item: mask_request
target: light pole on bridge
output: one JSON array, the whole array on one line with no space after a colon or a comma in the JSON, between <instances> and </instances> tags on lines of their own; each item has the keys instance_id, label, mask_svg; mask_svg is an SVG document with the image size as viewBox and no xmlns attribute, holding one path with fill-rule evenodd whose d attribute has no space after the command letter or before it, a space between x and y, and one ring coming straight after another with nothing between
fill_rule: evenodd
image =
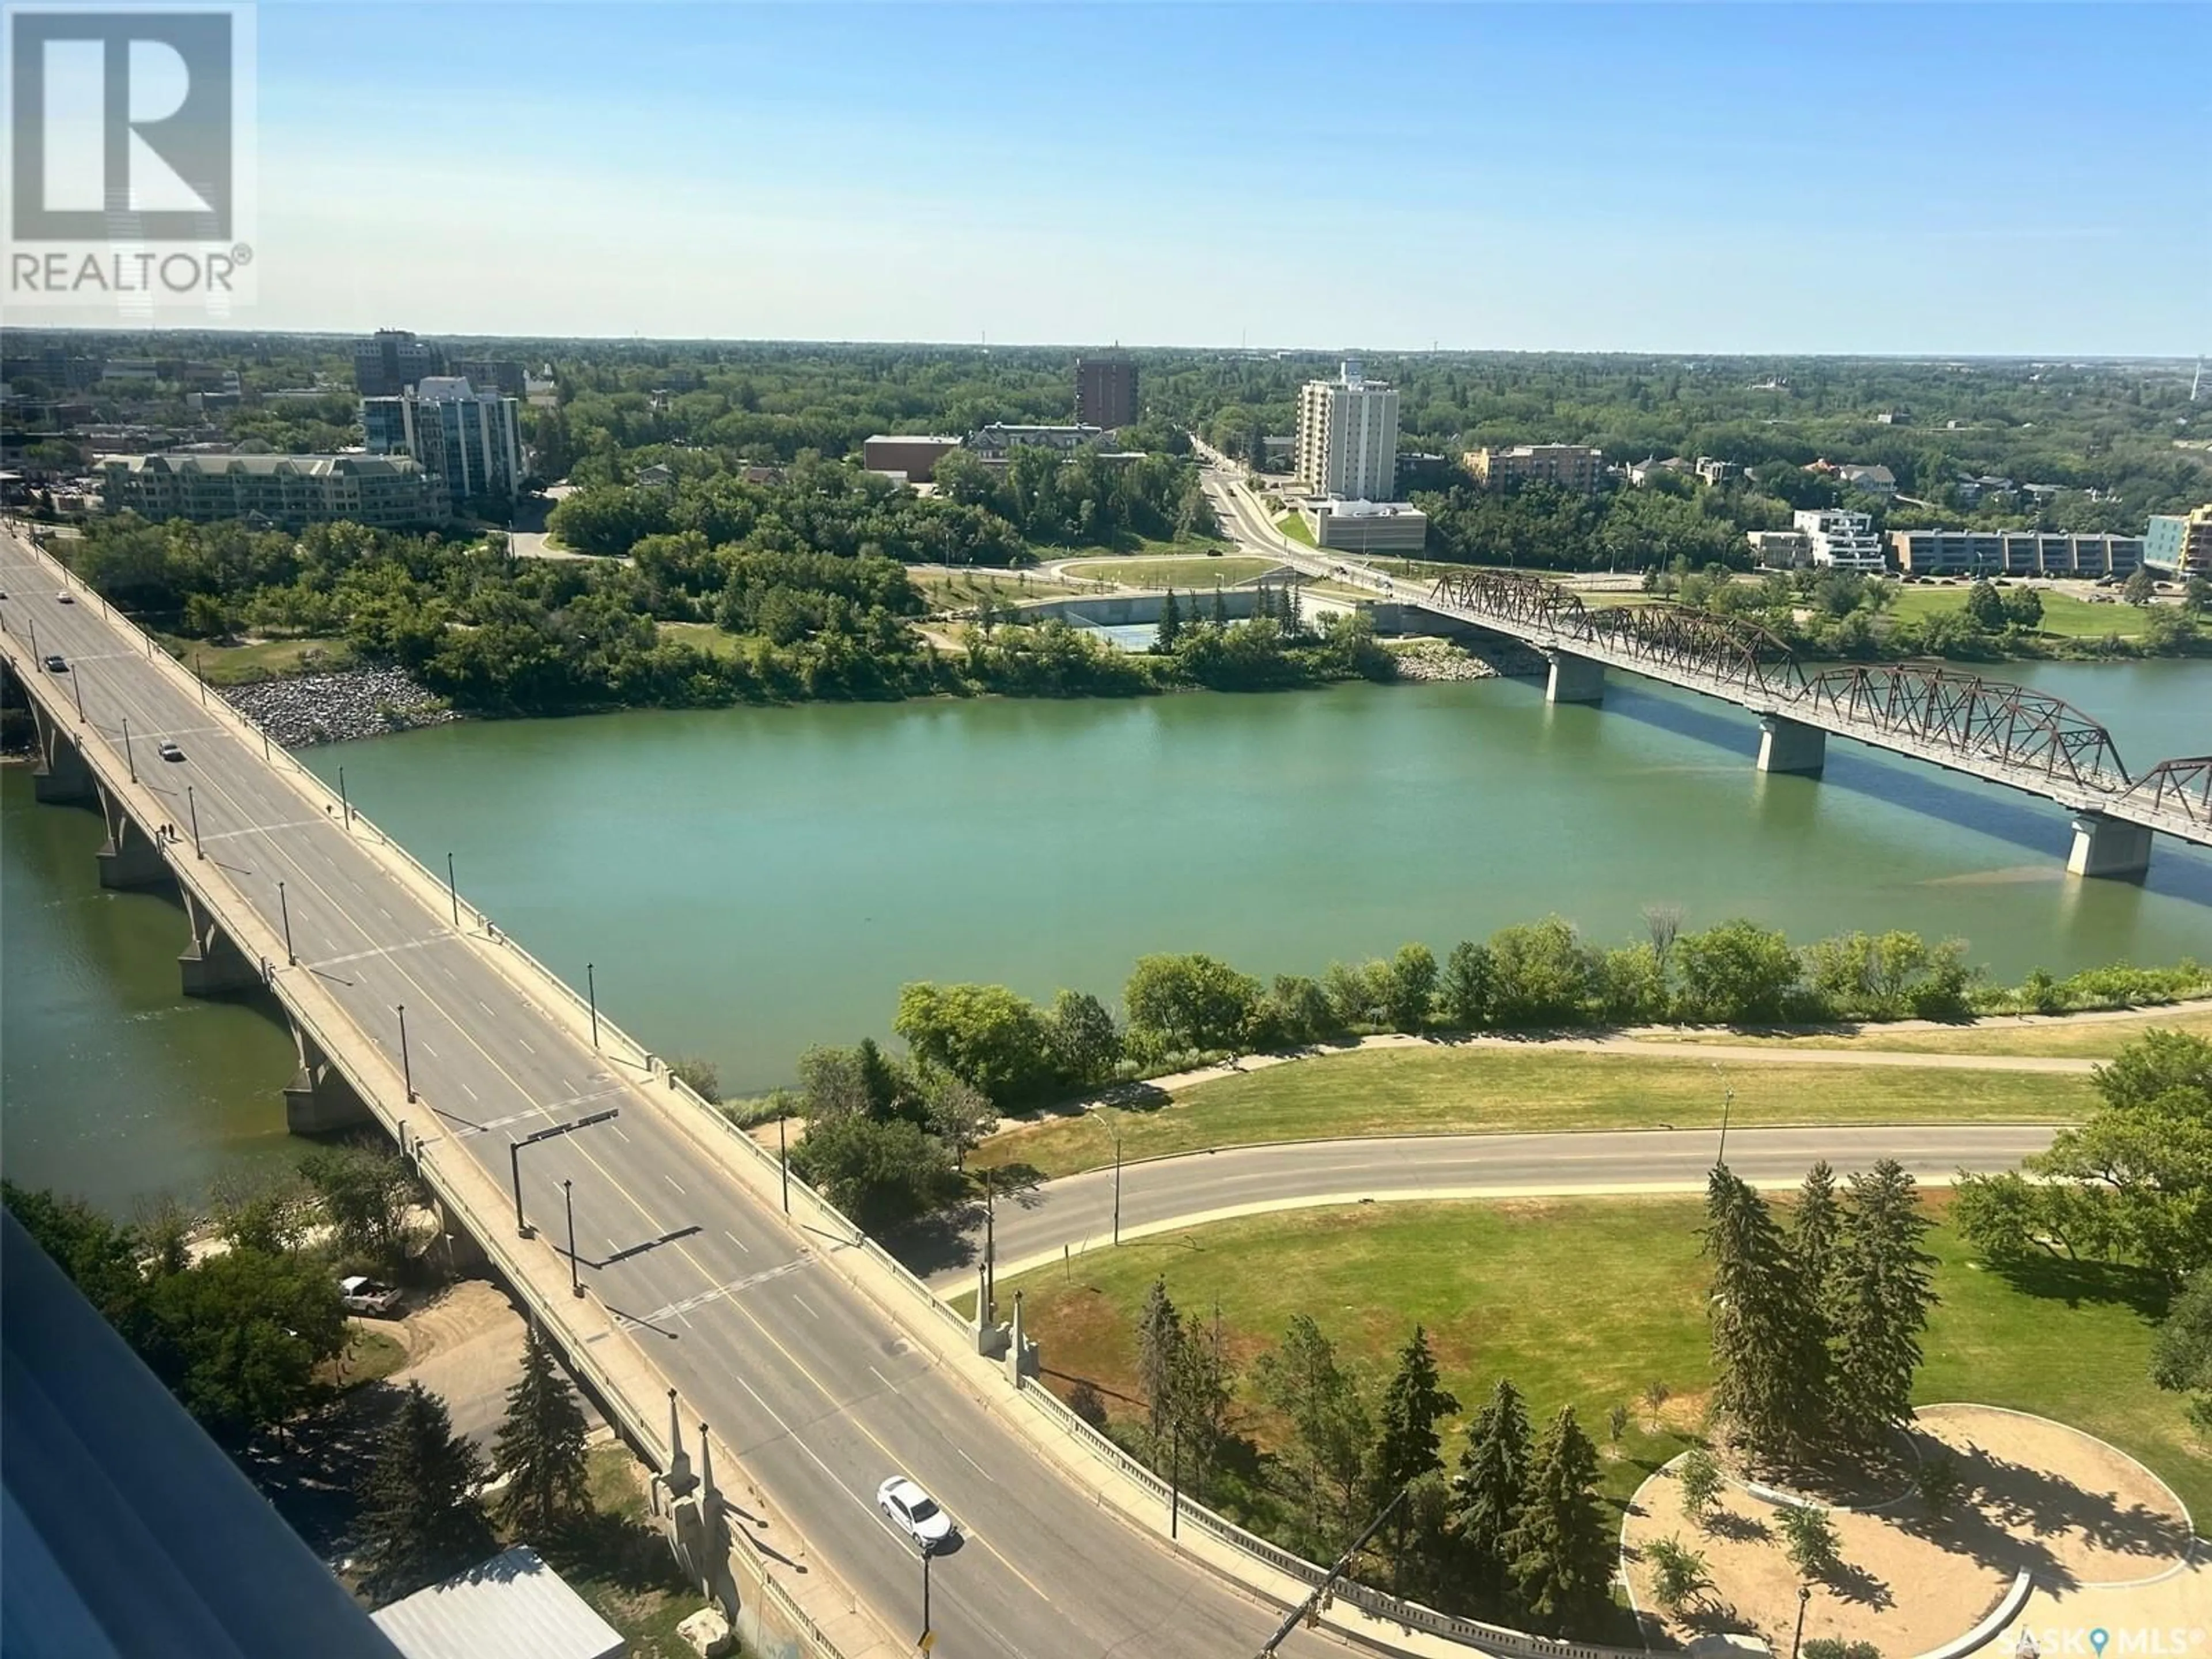
<instances>
[{"instance_id":1,"label":"light pole on bridge","mask_svg":"<svg viewBox=\"0 0 2212 1659\"><path fill-rule=\"evenodd\" d=\"M411 1104L416 1097L411 1081L411 1067L404 1016L404 1004L396 1006L403 1064L403 1077L406 1100Z\"/></svg>"},{"instance_id":2,"label":"light pole on bridge","mask_svg":"<svg viewBox=\"0 0 2212 1659\"><path fill-rule=\"evenodd\" d=\"M568 1243L568 1251L571 1270L572 1296L580 1297L584 1295L579 1275L573 1203L573 1178L563 1177L562 1184Z\"/></svg>"},{"instance_id":3,"label":"light pole on bridge","mask_svg":"<svg viewBox=\"0 0 2212 1659\"><path fill-rule=\"evenodd\" d=\"M196 858L204 860L204 856L200 831L197 817L196 799L192 785L187 784L188 812L195 845Z\"/></svg>"},{"instance_id":4,"label":"light pole on bridge","mask_svg":"<svg viewBox=\"0 0 2212 1659\"><path fill-rule=\"evenodd\" d=\"M597 1049L599 1041L599 1024L596 1009L594 965L587 962L586 967L587 986L587 1000L590 1011L592 1047Z\"/></svg>"},{"instance_id":5,"label":"light pole on bridge","mask_svg":"<svg viewBox=\"0 0 2212 1659\"><path fill-rule=\"evenodd\" d=\"M510 1169L518 1237L526 1239L535 1236L524 1213L520 1171L520 1152L526 1147L545 1139L560 1137L620 1116L620 1109L616 1106L565 1123L555 1125L510 1141Z\"/></svg>"},{"instance_id":6,"label":"light pole on bridge","mask_svg":"<svg viewBox=\"0 0 2212 1659\"><path fill-rule=\"evenodd\" d=\"M131 742L128 717L121 718L121 732L126 756L126 763L131 781L134 783L137 781L135 768L135 756Z\"/></svg>"},{"instance_id":7,"label":"light pole on bridge","mask_svg":"<svg viewBox=\"0 0 2212 1659\"><path fill-rule=\"evenodd\" d=\"M286 884L281 878L277 883L280 902L280 911L286 948L288 965L296 966L297 958L294 948L289 917L289 905L286 895Z\"/></svg>"},{"instance_id":8,"label":"light pole on bridge","mask_svg":"<svg viewBox=\"0 0 2212 1659\"><path fill-rule=\"evenodd\" d=\"M451 902L453 925L458 929L459 926L458 905L457 885L454 871L454 854L449 851L448 855L449 899Z\"/></svg>"}]
</instances>

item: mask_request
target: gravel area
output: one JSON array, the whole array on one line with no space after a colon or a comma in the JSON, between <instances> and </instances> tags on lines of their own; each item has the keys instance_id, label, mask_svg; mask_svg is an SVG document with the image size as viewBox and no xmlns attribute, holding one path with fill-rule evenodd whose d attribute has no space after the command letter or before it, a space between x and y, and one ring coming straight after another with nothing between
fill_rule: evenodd
<instances>
[{"instance_id":1,"label":"gravel area","mask_svg":"<svg viewBox=\"0 0 2212 1659\"><path fill-rule=\"evenodd\" d=\"M273 740L289 748L361 738L453 721L461 716L396 667L380 666L276 679L226 690L223 695L252 720L266 728Z\"/></svg>"},{"instance_id":2,"label":"gravel area","mask_svg":"<svg viewBox=\"0 0 2212 1659\"><path fill-rule=\"evenodd\" d=\"M1468 681L1498 677L1501 672L1497 665L1445 641L1423 637L1391 648L1400 679L1411 682L1441 682Z\"/></svg>"}]
</instances>

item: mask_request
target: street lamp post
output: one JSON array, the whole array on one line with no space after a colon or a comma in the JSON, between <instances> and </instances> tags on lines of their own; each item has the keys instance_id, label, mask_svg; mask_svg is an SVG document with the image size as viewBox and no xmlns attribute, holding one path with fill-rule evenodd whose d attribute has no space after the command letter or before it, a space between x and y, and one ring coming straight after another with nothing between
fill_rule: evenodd
<instances>
[{"instance_id":1,"label":"street lamp post","mask_svg":"<svg viewBox=\"0 0 2212 1659\"><path fill-rule=\"evenodd\" d=\"M587 983L587 1000L590 1010L592 1046L597 1049L599 1041L598 1018L596 1010L595 971L593 964L587 963L586 968Z\"/></svg>"},{"instance_id":2,"label":"street lamp post","mask_svg":"<svg viewBox=\"0 0 2212 1659\"><path fill-rule=\"evenodd\" d=\"M1723 1113L1717 1161L1718 1167L1725 1167L1725 1146L1733 1099L1734 1091L1723 1067L1716 1062L1714 1069L1722 1080L1723 1090Z\"/></svg>"},{"instance_id":3,"label":"street lamp post","mask_svg":"<svg viewBox=\"0 0 2212 1659\"><path fill-rule=\"evenodd\" d=\"M195 844L196 858L204 859L204 855L197 816L196 801L193 787L188 783L187 789L188 813Z\"/></svg>"},{"instance_id":4,"label":"street lamp post","mask_svg":"<svg viewBox=\"0 0 2212 1659\"><path fill-rule=\"evenodd\" d=\"M777 1119L782 1209L786 1215L789 1215L789 1171L787 1135L787 1117L780 1114Z\"/></svg>"},{"instance_id":5,"label":"street lamp post","mask_svg":"<svg viewBox=\"0 0 2212 1659\"><path fill-rule=\"evenodd\" d=\"M203 707L206 706L206 685L200 653L195 651L193 659L193 667L196 678L198 683L199 698Z\"/></svg>"},{"instance_id":6,"label":"street lamp post","mask_svg":"<svg viewBox=\"0 0 2212 1659\"><path fill-rule=\"evenodd\" d=\"M930 1570L933 1553L925 1543L921 1549L922 1570L922 1622L921 1638L926 1640L931 1634Z\"/></svg>"},{"instance_id":7,"label":"street lamp post","mask_svg":"<svg viewBox=\"0 0 2212 1659\"><path fill-rule=\"evenodd\" d=\"M524 1215L520 1176L519 1158L523 1142L517 1139L510 1141L510 1164L517 1234L520 1238L527 1239L532 1237L532 1232Z\"/></svg>"},{"instance_id":8,"label":"street lamp post","mask_svg":"<svg viewBox=\"0 0 2212 1659\"><path fill-rule=\"evenodd\" d=\"M1122 1141L1118 1127L1109 1124L1109 1133L1113 1138L1115 1154L1112 1228L1112 1243L1118 1248L1121 1202Z\"/></svg>"},{"instance_id":9,"label":"street lamp post","mask_svg":"<svg viewBox=\"0 0 2212 1659\"><path fill-rule=\"evenodd\" d=\"M86 723L86 717L82 697L82 667L72 671L70 676L76 706L81 725Z\"/></svg>"},{"instance_id":10,"label":"street lamp post","mask_svg":"<svg viewBox=\"0 0 2212 1659\"><path fill-rule=\"evenodd\" d=\"M1180 1498L1180 1425L1177 1421L1173 1424L1170 1498L1170 1538L1173 1541L1178 1536Z\"/></svg>"},{"instance_id":11,"label":"street lamp post","mask_svg":"<svg viewBox=\"0 0 2212 1659\"><path fill-rule=\"evenodd\" d=\"M1806 1613L1809 1601L1811 1592L1808 1585L1801 1584L1798 1593L1799 1607L1791 1653L1791 1659L1798 1659Z\"/></svg>"},{"instance_id":12,"label":"street lamp post","mask_svg":"<svg viewBox=\"0 0 2212 1659\"><path fill-rule=\"evenodd\" d=\"M453 924L457 929L459 925L458 908L457 883L455 878L453 853L448 853L449 899L451 902Z\"/></svg>"},{"instance_id":13,"label":"street lamp post","mask_svg":"<svg viewBox=\"0 0 2212 1659\"><path fill-rule=\"evenodd\" d=\"M617 1106L563 1123L554 1125L510 1141L510 1168L517 1236L526 1239L534 1237L534 1232L524 1213L520 1171L520 1152L526 1147L551 1138L562 1136L619 1117L621 1109ZM573 1213L571 1210L570 1219L573 1264Z\"/></svg>"},{"instance_id":14,"label":"street lamp post","mask_svg":"<svg viewBox=\"0 0 2212 1659\"><path fill-rule=\"evenodd\" d=\"M573 1207L572 1179L564 1177L562 1182L568 1240L568 1255L571 1268L572 1296L581 1298L583 1293L578 1271L574 1223Z\"/></svg>"},{"instance_id":15,"label":"street lamp post","mask_svg":"<svg viewBox=\"0 0 2212 1659\"><path fill-rule=\"evenodd\" d=\"M122 718L121 724L122 737L126 753L126 762L131 780L134 783L137 781L135 768L135 756L132 747L128 720L126 716Z\"/></svg>"},{"instance_id":16,"label":"street lamp post","mask_svg":"<svg viewBox=\"0 0 2212 1659\"><path fill-rule=\"evenodd\" d=\"M281 878L277 884L279 891L280 908L286 948L288 965L296 965L297 957L294 948L289 917L289 904L286 896L286 884Z\"/></svg>"},{"instance_id":17,"label":"street lamp post","mask_svg":"<svg viewBox=\"0 0 2212 1659\"><path fill-rule=\"evenodd\" d=\"M345 779L344 769L343 766L337 768L337 777L345 824L349 828L351 820L351 811Z\"/></svg>"},{"instance_id":18,"label":"street lamp post","mask_svg":"<svg viewBox=\"0 0 2212 1659\"><path fill-rule=\"evenodd\" d=\"M403 1077L406 1100L411 1103L417 1098L411 1082L411 1068L404 1016L404 1005L397 1005L399 1034L403 1063Z\"/></svg>"}]
</instances>

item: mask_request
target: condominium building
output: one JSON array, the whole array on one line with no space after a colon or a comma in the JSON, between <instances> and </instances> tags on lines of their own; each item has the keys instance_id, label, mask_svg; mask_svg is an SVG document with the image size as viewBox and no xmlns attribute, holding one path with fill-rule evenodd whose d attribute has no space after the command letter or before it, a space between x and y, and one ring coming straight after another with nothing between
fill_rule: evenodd
<instances>
[{"instance_id":1,"label":"condominium building","mask_svg":"<svg viewBox=\"0 0 2212 1659\"><path fill-rule=\"evenodd\" d=\"M1477 483L1487 489L1510 483L1538 482L1585 494L1595 494L1605 486L1606 472L1602 451L1593 447L1566 444L1522 445L1508 448L1480 448L1466 453L1463 462Z\"/></svg>"},{"instance_id":2,"label":"condominium building","mask_svg":"<svg viewBox=\"0 0 2212 1659\"><path fill-rule=\"evenodd\" d=\"M1806 538L1813 567L1867 573L1879 573L1886 567L1881 540L1873 531L1869 514L1826 509L1797 511L1793 517L1794 528Z\"/></svg>"},{"instance_id":3,"label":"condominium building","mask_svg":"<svg viewBox=\"0 0 2212 1659\"><path fill-rule=\"evenodd\" d=\"M1003 459L1017 447L1040 447L1071 452L1103 437L1100 427L1085 422L1072 425L1031 425L994 422L969 434L964 446L987 459Z\"/></svg>"},{"instance_id":4,"label":"condominium building","mask_svg":"<svg viewBox=\"0 0 2212 1659\"><path fill-rule=\"evenodd\" d=\"M378 528L403 528L441 523L447 517L446 501L421 466L411 457L359 455L149 455L112 458L100 465L102 504L107 513L131 511L156 523L177 518L201 523L228 520L262 520L276 527L295 531L313 523L343 520Z\"/></svg>"},{"instance_id":5,"label":"condominium building","mask_svg":"<svg viewBox=\"0 0 2212 1659\"><path fill-rule=\"evenodd\" d=\"M357 392L365 397L396 396L416 386L422 378L446 373L444 353L434 343L418 340L410 331L400 330L380 330L368 338L356 342L353 352Z\"/></svg>"},{"instance_id":6,"label":"condominium building","mask_svg":"<svg viewBox=\"0 0 2212 1659\"><path fill-rule=\"evenodd\" d=\"M1940 531L1892 531L1888 538L1894 563L1914 575L2045 576L2100 578L2128 574L2147 561L2146 538L2106 534L2074 534L2019 532Z\"/></svg>"},{"instance_id":7,"label":"condominium building","mask_svg":"<svg viewBox=\"0 0 2212 1659\"><path fill-rule=\"evenodd\" d=\"M2212 505L2198 507L2185 515L2152 515L2143 543L2142 562L2172 574L2212 576Z\"/></svg>"},{"instance_id":8,"label":"condominium building","mask_svg":"<svg viewBox=\"0 0 2212 1659\"><path fill-rule=\"evenodd\" d=\"M1804 532L1795 529L1788 531L1754 530L1746 533L1756 564L1763 569L1784 569L1800 568L1810 562L1811 550L1809 539Z\"/></svg>"},{"instance_id":9,"label":"condominium building","mask_svg":"<svg viewBox=\"0 0 2212 1659\"><path fill-rule=\"evenodd\" d=\"M1127 358L1109 357L1079 357L1075 366L1075 414L1078 423L1093 425L1109 432L1136 422L1138 408L1138 374L1135 363Z\"/></svg>"},{"instance_id":10,"label":"condominium building","mask_svg":"<svg viewBox=\"0 0 2212 1659\"><path fill-rule=\"evenodd\" d=\"M472 499L510 500L517 494L524 474L518 399L488 392L477 392L465 378L433 376L422 379L413 392L391 397L363 398L361 407L367 446L373 453L411 455L444 491L453 511L459 514Z\"/></svg>"},{"instance_id":11,"label":"condominium building","mask_svg":"<svg viewBox=\"0 0 2212 1659\"><path fill-rule=\"evenodd\" d=\"M1387 501L1395 491L1399 393L1386 384L1365 380L1358 359L1346 359L1337 381L1310 380L1302 387L1298 406L1297 471L1298 477L1316 494L1352 500Z\"/></svg>"}]
</instances>

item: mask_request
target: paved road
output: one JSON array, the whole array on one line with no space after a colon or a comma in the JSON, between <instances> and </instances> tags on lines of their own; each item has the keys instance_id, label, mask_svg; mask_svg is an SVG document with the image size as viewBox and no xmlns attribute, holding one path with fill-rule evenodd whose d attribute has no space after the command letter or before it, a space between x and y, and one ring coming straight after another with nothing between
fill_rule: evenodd
<instances>
[{"instance_id":1,"label":"paved road","mask_svg":"<svg viewBox=\"0 0 2212 1659\"><path fill-rule=\"evenodd\" d=\"M718 1167L702 1167L686 1139L638 1094L636 1073L598 1053L532 1003L484 955L398 882L343 824L308 805L247 741L146 657L143 641L105 620L97 599L58 604L56 568L11 535L0 538L0 605L13 640L68 655L70 674L39 677L58 690L73 683L93 726L118 742L126 719L138 773L189 830L188 783L207 855L276 928L281 878L300 965L278 973L315 974L365 1035L398 1060L397 1007L404 1003L414 1085L447 1123L449 1139L504 1183L511 1138L617 1104L621 1120L537 1146L523 1154L526 1206L548 1249L562 1225L561 1182L573 1179L580 1263L591 1291L635 1321L635 1334L785 1520L761 1540L798 1561L818 1554L896 1631L919 1628L920 1565L872 1507L876 1485L895 1468L910 1473L939 1496L968 1534L964 1547L937 1565L932 1592L939 1656L1223 1656L1253 1652L1275 1621L1272 1613L1113 1518L1054 1474L820 1258L835 1241L802 1240ZM1341 1652L1335 1641L1301 1632L1285 1652ZM154 758L165 737L185 748L181 765Z\"/></svg>"},{"instance_id":2,"label":"paved road","mask_svg":"<svg viewBox=\"0 0 2212 1659\"><path fill-rule=\"evenodd\" d=\"M1717 1150L1717 1131L1702 1129L1360 1139L1224 1149L1124 1165L1121 1178L1121 1236L1163 1231L1230 1212L1425 1196L1532 1196L1701 1186ZM2050 1144L2052 1125L1735 1128L1727 1146L1730 1168L1753 1182L1795 1182L1820 1158L1847 1171L1890 1155L1923 1180L1948 1177L1959 1169L2002 1170ZM1001 1276L1060 1255L1111 1243L1115 1175L1108 1169L1062 1178L994 1206L995 1247ZM981 1221L963 1234L967 1248L956 1261L928 1261L930 1282L944 1291L971 1288L981 1246Z\"/></svg>"}]
</instances>

